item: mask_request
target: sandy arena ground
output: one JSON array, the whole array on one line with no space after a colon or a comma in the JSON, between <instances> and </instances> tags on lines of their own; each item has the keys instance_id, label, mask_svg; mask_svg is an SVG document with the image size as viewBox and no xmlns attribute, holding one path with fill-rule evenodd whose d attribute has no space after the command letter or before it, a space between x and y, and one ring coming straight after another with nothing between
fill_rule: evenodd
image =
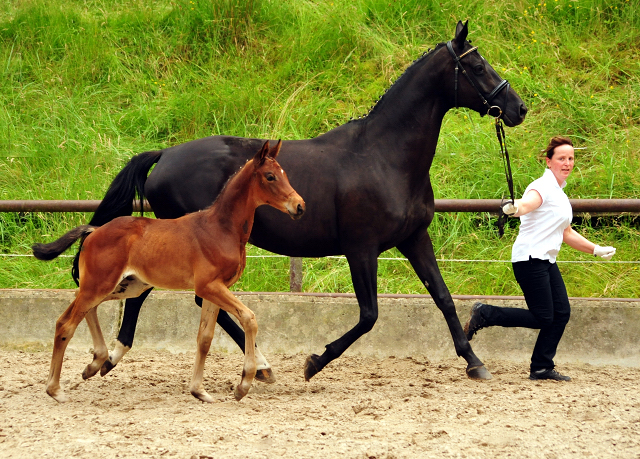
<instances>
[{"instance_id":1,"label":"sandy arena ground","mask_svg":"<svg viewBox=\"0 0 640 459\"><path fill-rule=\"evenodd\" d=\"M640 458L640 369L610 366L564 365L559 369L575 379L569 383L528 381L527 365L495 360L486 362L495 379L481 383L465 378L463 359L431 363L425 359L379 359L343 356L307 383L302 377L303 355L269 355L278 379L274 384L255 383L250 392L240 403L233 399L232 390L241 374L241 354L209 354L205 371L205 387L217 401L208 405L193 398L187 390L195 354L172 354L162 351L139 351L133 350L109 375L82 382L80 374L92 355L68 350L61 377L71 401L60 405L45 394L44 385L48 372L50 353L1 350L0 391L0 458L72 457L91 458L137 457L196 458L244 457L261 458L546 458Z\"/></svg>"}]
</instances>

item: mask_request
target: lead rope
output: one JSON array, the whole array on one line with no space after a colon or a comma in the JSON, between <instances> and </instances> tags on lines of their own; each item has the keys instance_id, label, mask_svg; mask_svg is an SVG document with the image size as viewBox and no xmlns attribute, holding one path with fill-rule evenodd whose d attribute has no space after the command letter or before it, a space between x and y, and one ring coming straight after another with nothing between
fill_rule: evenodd
<instances>
[{"instance_id":1,"label":"lead rope","mask_svg":"<svg viewBox=\"0 0 640 459\"><path fill-rule=\"evenodd\" d=\"M496 133L500 147L507 184L512 204L515 204L514 188L509 155L506 145L504 128L500 118L496 116L495 121ZM504 199L500 206L499 216L497 224L500 238L504 235L504 226L507 220L508 216L503 212L502 207L504 204Z\"/></svg>"}]
</instances>

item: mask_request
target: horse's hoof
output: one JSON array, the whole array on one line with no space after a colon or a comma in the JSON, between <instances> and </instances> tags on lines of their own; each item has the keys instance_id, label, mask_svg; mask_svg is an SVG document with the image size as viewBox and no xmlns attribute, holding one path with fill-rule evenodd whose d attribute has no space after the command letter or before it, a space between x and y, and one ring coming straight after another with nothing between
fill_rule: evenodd
<instances>
[{"instance_id":1,"label":"horse's hoof","mask_svg":"<svg viewBox=\"0 0 640 459\"><path fill-rule=\"evenodd\" d=\"M87 367L83 370L82 374L82 378L85 380L86 380L97 374L98 370L99 369L92 369L91 365L87 365Z\"/></svg>"},{"instance_id":2,"label":"horse's hoof","mask_svg":"<svg viewBox=\"0 0 640 459\"><path fill-rule=\"evenodd\" d=\"M484 365L478 365L480 366L468 367L466 370L467 375L470 379L481 380L491 380L493 375L489 372Z\"/></svg>"},{"instance_id":3,"label":"horse's hoof","mask_svg":"<svg viewBox=\"0 0 640 459\"><path fill-rule=\"evenodd\" d=\"M116 365L112 363L110 359L107 359L103 364L100 370L100 376L104 376L112 370Z\"/></svg>"},{"instance_id":4,"label":"horse's hoof","mask_svg":"<svg viewBox=\"0 0 640 459\"><path fill-rule=\"evenodd\" d=\"M59 403L64 403L68 401L69 400L65 393L60 389L61 390L59 390L55 392L47 390L47 394L50 396Z\"/></svg>"},{"instance_id":5,"label":"horse's hoof","mask_svg":"<svg viewBox=\"0 0 640 459\"><path fill-rule=\"evenodd\" d=\"M214 402L214 400L207 392L203 390L204 391L191 391L191 394L196 398L204 402L210 403Z\"/></svg>"},{"instance_id":6,"label":"horse's hoof","mask_svg":"<svg viewBox=\"0 0 640 459\"><path fill-rule=\"evenodd\" d=\"M258 370L255 376L255 380L265 383L270 384L275 383L276 379L271 368L266 368L268 369L264 369Z\"/></svg>"},{"instance_id":7,"label":"horse's hoof","mask_svg":"<svg viewBox=\"0 0 640 459\"><path fill-rule=\"evenodd\" d=\"M319 361L320 357L316 354L312 354L306 359L304 369L304 376L306 381L308 381L322 369Z\"/></svg>"},{"instance_id":8,"label":"horse's hoof","mask_svg":"<svg viewBox=\"0 0 640 459\"><path fill-rule=\"evenodd\" d=\"M249 391L242 391L240 387L240 385L238 385L234 390L234 396L236 400L236 401L240 401L247 393Z\"/></svg>"}]
</instances>

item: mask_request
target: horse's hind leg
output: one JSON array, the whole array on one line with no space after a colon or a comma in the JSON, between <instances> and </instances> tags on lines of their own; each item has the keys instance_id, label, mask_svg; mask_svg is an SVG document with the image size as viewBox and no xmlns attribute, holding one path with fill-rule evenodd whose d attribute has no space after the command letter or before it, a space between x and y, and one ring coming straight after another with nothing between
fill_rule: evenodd
<instances>
[{"instance_id":1,"label":"horse's hind leg","mask_svg":"<svg viewBox=\"0 0 640 459\"><path fill-rule=\"evenodd\" d=\"M94 307L87 312L85 318L92 337L94 353L93 354L93 360L85 369L82 374L83 379L87 379L95 375L100 369L109 356L108 350L100 327L97 315L97 307Z\"/></svg>"},{"instance_id":2,"label":"horse's hind leg","mask_svg":"<svg viewBox=\"0 0 640 459\"><path fill-rule=\"evenodd\" d=\"M276 379L272 369L269 363L260 351L256 343L255 349L256 367L257 372L256 373L255 379L262 382L269 384L275 383Z\"/></svg>"},{"instance_id":3,"label":"horse's hind leg","mask_svg":"<svg viewBox=\"0 0 640 459\"><path fill-rule=\"evenodd\" d=\"M213 398L208 394L204 388L203 381L203 376L204 364L212 341L219 309L218 307L209 301L204 300L202 305L201 318L198 332L196 358L193 371L192 380L190 386L190 391L193 396L205 402L213 402Z\"/></svg>"},{"instance_id":4,"label":"horse's hind leg","mask_svg":"<svg viewBox=\"0 0 640 459\"><path fill-rule=\"evenodd\" d=\"M70 340L73 336L78 325L84 317L87 311L99 303L79 293L77 297L57 320L52 357L49 374L46 385L46 393L57 401L62 403L68 400L60 385L60 376L65 350Z\"/></svg>"},{"instance_id":5,"label":"horse's hind leg","mask_svg":"<svg viewBox=\"0 0 640 459\"><path fill-rule=\"evenodd\" d=\"M139 313L143 303L153 289L148 289L136 298L128 298L125 302L124 312L120 329L116 342L115 347L109 354L108 358L104 363L100 371L101 376L105 375L115 367L124 356L132 347L138 319Z\"/></svg>"}]
</instances>

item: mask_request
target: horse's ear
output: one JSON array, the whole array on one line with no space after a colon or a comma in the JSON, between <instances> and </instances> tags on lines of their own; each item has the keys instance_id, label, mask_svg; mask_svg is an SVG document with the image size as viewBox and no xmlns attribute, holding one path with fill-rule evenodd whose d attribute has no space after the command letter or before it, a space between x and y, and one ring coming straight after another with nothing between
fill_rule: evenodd
<instances>
[{"instance_id":1,"label":"horse's ear","mask_svg":"<svg viewBox=\"0 0 640 459\"><path fill-rule=\"evenodd\" d=\"M270 149L269 153L269 157L275 159L279 153L281 147L282 141L280 140L278 140L278 142L276 146Z\"/></svg>"},{"instance_id":2,"label":"horse's ear","mask_svg":"<svg viewBox=\"0 0 640 459\"><path fill-rule=\"evenodd\" d=\"M458 48L461 49L463 47L468 35L468 20L463 23L459 20L456 29L454 41L456 42Z\"/></svg>"},{"instance_id":3,"label":"horse's ear","mask_svg":"<svg viewBox=\"0 0 640 459\"><path fill-rule=\"evenodd\" d=\"M263 145L260 151L254 156L253 161L254 165L256 168L262 165L263 164L266 157L269 153L269 141L267 140Z\"/></svg>"}]
</instances>

